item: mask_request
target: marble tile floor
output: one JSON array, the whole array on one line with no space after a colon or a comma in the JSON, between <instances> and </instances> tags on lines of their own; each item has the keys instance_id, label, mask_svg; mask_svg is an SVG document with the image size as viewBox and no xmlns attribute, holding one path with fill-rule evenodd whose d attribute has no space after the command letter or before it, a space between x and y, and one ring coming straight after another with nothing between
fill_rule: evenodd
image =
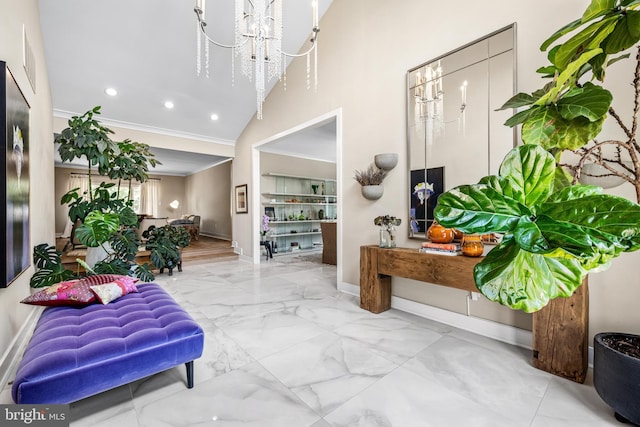
<instances>
[{"instance_id":1,"label":"marble tile floor","mask_svg":"<svg viewBox=\"0 0 640 427\"><path fill-rule=\"evenodd\" d=\"M277 426L287 427L366 426L386 427L527 426L533 427L572 426L617 426L612 410L596 395L590 375L586 384L577 384L532 368L531 352L393 309L378 315L359 309L359 298L336 291L336 267L310 262L304 257L278 257L256 266L242 261L185 264L184 272L158 276L157 280L205 329L204 356L195 362L195 388L187 389L184 365L72 404L72 427ZM7 387L0 394L0 403L11 403Z\"/></svg>"}]
</instances>

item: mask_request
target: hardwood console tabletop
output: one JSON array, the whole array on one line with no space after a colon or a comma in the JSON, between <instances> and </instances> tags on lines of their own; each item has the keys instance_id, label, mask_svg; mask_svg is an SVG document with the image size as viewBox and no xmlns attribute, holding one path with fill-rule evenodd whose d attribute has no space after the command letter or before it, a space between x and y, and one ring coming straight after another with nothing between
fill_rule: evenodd
<instances>
[{"instance_id":1,"label":"hardwood console tabletop","mask_svg":"<svg viewBox=\"0 0 640 427\"><path fill-rule=\"evenodd\" d=\"M463 290L470 292L478 292L473 277L473 268L483 257L474 258L423 253L411 248L396 248L390 249L372 245L360 247L360 307L376 314L391 309L391 284L392 276L405 278ZM578 288L571 298L556 298L541 310L533 314L533 365L537 368L580 383L585 381L588 365L588 288L586 278L584 284Z\"/></svg>"}]
</instances>

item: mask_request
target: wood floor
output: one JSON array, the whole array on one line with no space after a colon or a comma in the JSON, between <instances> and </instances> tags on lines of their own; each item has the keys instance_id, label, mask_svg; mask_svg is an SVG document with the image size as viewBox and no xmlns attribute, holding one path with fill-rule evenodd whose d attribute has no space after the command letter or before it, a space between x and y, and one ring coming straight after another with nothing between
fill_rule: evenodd
<instances>
[{"instance_id":1,"label":"wood floor","mask_svg":"<svg viewBox=\"0 0 640 427\"><path fill-rule=\"evenodd\" d=\"M182 256L183 262L196 261L196 260L219 261L224 261L238 258L238 255L234 252L230 241L218 239L201 235L198 240L192 240L189 246L183 249Z\"/></svg>"},{"instance_id":2,"label":"wood floor","mask_svg":"<svg viewBox=\"0 0 640 427\"><path fill-rule=\"evenodd\" d=\"M212 262L232 260L237 259L238 255L234 253L233 249L230 241L200 235L198 240L192 240L190 244L182 252L182 257L183 265L195 261L203 261ZM82 268L78 266L76 259L80 259L84 260L86 253L86 249L70 249L63 253L62 260L66 268L76 272L83 272ZM149 262L149 253L145 251L140 253L135 262L141 263Z\"/></svg>"}]
</instances>

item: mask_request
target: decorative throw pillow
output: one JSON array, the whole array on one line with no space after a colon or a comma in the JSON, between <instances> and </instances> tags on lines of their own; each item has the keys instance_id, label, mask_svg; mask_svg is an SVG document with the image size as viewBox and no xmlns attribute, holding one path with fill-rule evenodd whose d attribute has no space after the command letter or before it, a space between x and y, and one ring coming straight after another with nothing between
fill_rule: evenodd
<instances>
[{"instance_id":1,"label":"decorative throw pillow","mask_svg":"<svg viewBox=\"0 0 640 427\"><path fill-rule=\"evenodd\" d=\"M132 279L135 284L139 279L124 275L110 274L96 274L98 275L87 276L82 278L81 281L88 284L90 286L98 285L113 282L119 279L124 278Z\"/></svg>"},{"instance_id":2,"label":"decorative throw pillow","mask_svg":"<svg viewBox=\"0 0 640 427\"><path fill-rule=\"evenodd\" d=\"M108 283L128 276L117 275L113 274L101 274L97 275L89 276L76 280L72 280L58 283L33 294L20 302L33 305L48 306L60 306L64 305L81 306L87 305L96 301L96 295L90 288L90 286ZM135 282L139 279L128 278Z\"/></svg>"},{"instance_id":3,"label":"decorative throw pillow","mask_svg":"<svg viewBox=\"0 0 640 427\"><path fill-rule=\"evenodd\" d=\"M124 276L112 282L98 285L91 286L90 288L95 294L98 300L105 305L129 293L138 292L137 288L133 279L127 276Z\"/></svg>"},{"instance_id":4,"label":"decorative throw pillow","mask_svg":"<svg viewBox=\"0 0 640 427\"><path fill-rule=\"evenodd\" d=\"M48 287L22 300L21 302L27 304L45 306L59 306L66 305L83 306L93 303L96 299L95 294L90 290L90 285L79 280L73 280L59 283Z\"/></svg>"}]
</instances>

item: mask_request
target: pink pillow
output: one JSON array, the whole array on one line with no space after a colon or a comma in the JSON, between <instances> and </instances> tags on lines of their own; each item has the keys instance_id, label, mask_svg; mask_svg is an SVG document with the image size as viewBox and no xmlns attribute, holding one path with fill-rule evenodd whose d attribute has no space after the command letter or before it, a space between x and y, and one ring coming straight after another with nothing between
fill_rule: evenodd
<instances>
[{"instance_id":1,"label":"pink pillow","mask_svg":"<svg viewBox=\"0 0 640 427\"><path fill-rule=\"evenodd\" d=\"M112 282L98 285L91 286L90 288L95 294L95 295L100 302L105 305L129 293L138 292L138 291L133 278L124 275L123 277L119 278Z\"/></svg>"},{"instance_id":2,"label":"pink pillow","mask_svg":"<svg viewBox=\"0 0 640 427\"><path fill-rule=\"evenodd\" d=\"M135 283L139 279L121 275L111 274L99 274L97 275L89 276L79 279L62 282L48 287L24 299L20 302L27 304L43 306L60 306L64 305L81 306L87 305L96 301L96 295L90 288L90 286L112 282L126 277Z\"/></svg>"},{"instance_id":3,"label":"pink pillow","mask_svg":"<svg viewBox=\"0 0 640 427\"><path fill-rule=\"evenodd\" d=\"M22 300L21 302L27 304L45 306L59 306L66 305L83 306L93 303L96 299L95 295L91 290L89 284L84 283L80 280L73 280L59 283L48 287Z\"/></svg>"}]
</instances>

